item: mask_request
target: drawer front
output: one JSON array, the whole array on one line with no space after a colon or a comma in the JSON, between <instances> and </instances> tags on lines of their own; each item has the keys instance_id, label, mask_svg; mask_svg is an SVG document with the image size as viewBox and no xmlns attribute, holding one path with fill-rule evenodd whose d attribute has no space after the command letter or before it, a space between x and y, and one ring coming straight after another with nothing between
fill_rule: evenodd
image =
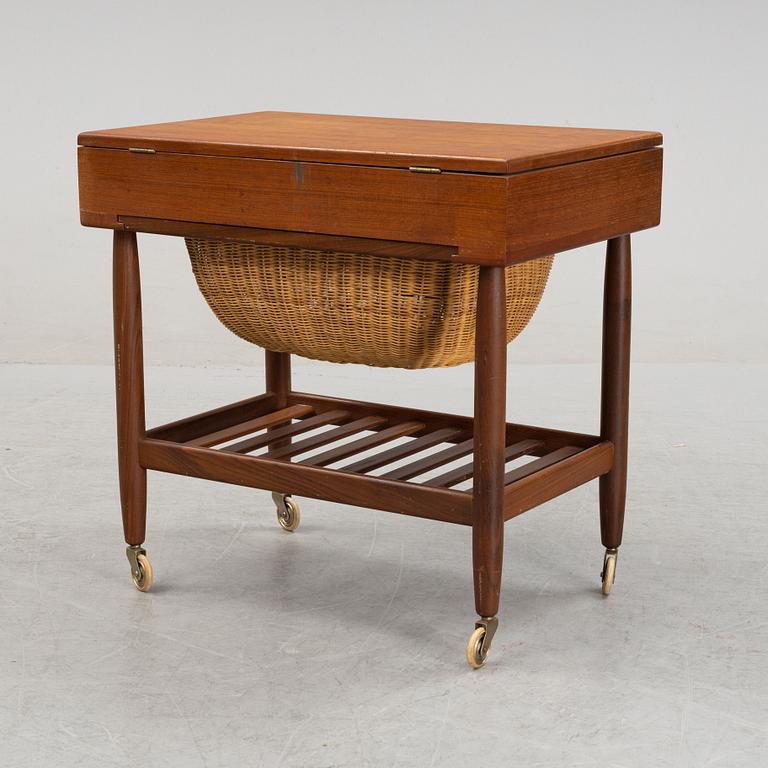
<instances>
[{"instance_id":1,"label":"drawer front","mask_svg":"<svg viewBox=\"0 0 768 768\"><path fill-rule=\"evenodd\" d=\"M415 242L454 246L459 251L455 261L503 264L506 247L507 177L477 174L443 173L416 173L403 169L161 153L145 154L125 150L79 147L79 178L81 219L84 225L121 228L121 217L135 217Z\"/></svg>"}]
</instances>

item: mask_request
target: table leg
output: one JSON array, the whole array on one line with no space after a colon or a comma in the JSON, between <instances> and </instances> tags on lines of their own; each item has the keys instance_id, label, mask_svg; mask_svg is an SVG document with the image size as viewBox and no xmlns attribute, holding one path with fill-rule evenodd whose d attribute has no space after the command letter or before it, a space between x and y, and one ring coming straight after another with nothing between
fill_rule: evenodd
<instances>
[{"instance_id":1,"label":"table leg","mask_svg":"<svg viewBox=\"0 0 768 768\"><path fill-rule=\"evenodd\" d=\"M476 633L482 634L480 646L466 649L468 660L472 666L481 666L496 627L502 572L504 522L503 509L506 379L506 321L505 270L502 266L479 267L475 351L473 517L473 560L475 607L482 620L476 625Z\"/></svg>"},{"instance_id":2,"label":"table leg","mask_svg":"<svg viewBox=\"0 0 768 768\"><path fill-rule=\"evenodd\" d=\"M146 471L139 462L139 441L145 433L143 356L140 277L136 233L116 230L113 243L113 303L118 459L120 494L125 541L129 545L127 552L135 585L143 592L151 585L151 566L141 545L145 539L147 494Z\"/></svg>"},{"instance_id":3,"label":"table leg","mask_svg":"<svg viewBox=\"0 0 768 768\"><path fill-rule=\"evenodd\" d=\"M291 357L289 353L269 351L265 349L266 391L275 393L277 397L276 408L285 408L288 394L291 390Z\"/></svg>"},{"instance_id":4,"label":"table leg","mask_svg":"<svg viewBox=\"0 0 768 768\"><path fill-rule=\"evenodd\" d=\"M612 586L615 569L616 550L621 545L626 496L631 321L631 247L629 234L608 240L606 255L603 318L602 372L601 391L601 437L615 445L612 471L600 477L599 485L601 538L606 550L603 573L603 593L608 594Z\"/></svg>"},{"instance_id":5,"label":"table leg","mask_svg":"<svg viewBox=\"0 0 768 768\"><path fill-rule=\"evenodd\" d=\"M276 408L286 408L288 395L292 388L291 379L291 357L289 353L265 350L266 387L267 391L276 394ZM292 495L289 488L284 492L273 492L272 497L275 504L278 522L285 531L294 532L300 524L300 507ZM271 442L267 449L267 455L271 452L290 444L292 439L289 437ZM268 432L281 426L267 428Z\"/></svg>"}]
</instances>

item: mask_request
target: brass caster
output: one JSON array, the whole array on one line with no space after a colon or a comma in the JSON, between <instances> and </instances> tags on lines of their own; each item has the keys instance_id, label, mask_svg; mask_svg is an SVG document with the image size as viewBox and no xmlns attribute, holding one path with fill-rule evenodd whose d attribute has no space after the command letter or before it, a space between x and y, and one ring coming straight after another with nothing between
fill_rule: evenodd
<instances>
[{"instance_id":1,"label":"brass caster","mask_svg":"<svg viewBox=\"0 0 768 768\"><path fill-rule=\"evenodd\" d=\"M480 618L475 624L475 629L471 635L467 644L466 653L467 662L471 668L478 669L484 665L488 655L492 641L498 627L498 617L489 617L487 618Z\"/></svg>"},{"instance_id":2,"label":"brass caster","mask_svg":"<svg viewBox=\"0 0 768 768\"><path fill-rule=\"evenodd\" d=\"M603 569L601 573L602 585L602 594L607 597L611 592L615 579L617 556L617 549L606 549L604 560Z\"/></svg>"},{"instance_id":3,"label":"brass caster","mask_svg":"<svg viewBox=\"0 0 768 768\"><path fill-rule=\"evenodd\" d=\"M153 574L152 567L144 549L140 545L127 546L126 553L127 557L131 566L131 573L133 582L136 588L142 592L147 592L151 588L153 581Z\"/></svg>"},{"instance_id":4,"label":"brass caster","mask_svg":"<svg viewBox=\"0 0 768 768\"><path fill-rule=\"evenodd\" d=\"M283 529L289 532L295 531L298 527L300 523L300 509L299 505L290 494L284 494L273 492L272 497L276 505L277 518L280 525Z\"/></svg>"}]
</instances>

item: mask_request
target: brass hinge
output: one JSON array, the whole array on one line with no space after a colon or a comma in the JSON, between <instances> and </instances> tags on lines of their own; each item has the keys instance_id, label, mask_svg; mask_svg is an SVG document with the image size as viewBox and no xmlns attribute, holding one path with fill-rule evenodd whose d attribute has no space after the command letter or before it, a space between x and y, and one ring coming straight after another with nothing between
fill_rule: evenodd
<instances>
[{"instance_id":1,"label":"brass hinge","mask_svg":"<svg viewBox=\"0 0 768 768\"><path fill-rule=\"evenodd\" d=\"M129 152L145 154L155 154L157 150L150 148L145 148L129 147L128 150Z\"/></svg>"},{"instance_id":2,"label":"brass hinge","mask_svg":"<svg viewBox=\"0 0 768 768\"><path fill-rule=\"evenodd\" d=\"M422 173L439 174L443 171L441 169L436 167L414 166L409 166L408 171L415 173Z\"/></svg>"}]
</instances>

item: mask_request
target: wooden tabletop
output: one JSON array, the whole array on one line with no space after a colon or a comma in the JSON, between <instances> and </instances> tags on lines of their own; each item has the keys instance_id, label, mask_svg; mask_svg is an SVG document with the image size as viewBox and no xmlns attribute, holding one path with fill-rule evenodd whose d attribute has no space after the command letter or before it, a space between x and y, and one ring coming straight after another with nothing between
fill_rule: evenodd
<instances>
[{"instance_id":1,"label":"wooden tabletop","mask_svg":"<svg viewBox=\"0 0 768 768\"><path fill-rule=\"evenodd\" d=\"M346 116L264 111L245 114L80 133L78 144L89 147L153 149L161 152L403 168L414 166L436 167L442 170L504 174L556 166L647 149L662 144L662 136L659 132L476 123Z\"/></svg>"}]
</instances>

